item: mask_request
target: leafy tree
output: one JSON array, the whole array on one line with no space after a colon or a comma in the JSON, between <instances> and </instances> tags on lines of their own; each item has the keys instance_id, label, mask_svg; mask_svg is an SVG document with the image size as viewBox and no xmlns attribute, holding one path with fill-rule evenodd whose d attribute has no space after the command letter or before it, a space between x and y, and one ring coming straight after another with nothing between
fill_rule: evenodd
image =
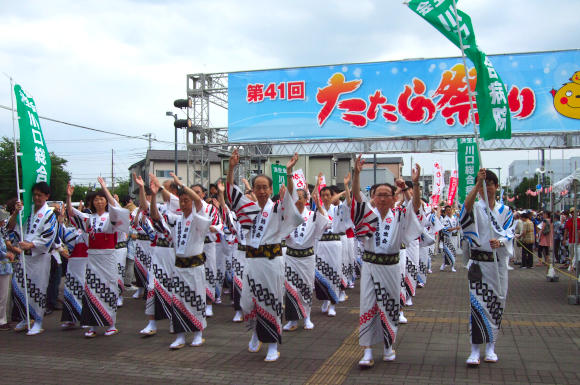
<instances>
[{"instance_id":1,"label":"leafy tree","mask_svg":"<svg viewBox=\"0 0 580 385\"><path fill-rule=\"evenodd\" d=\"M534 210L538 210L538 197L534 196L526 195L526 190L536 191L536 187L540 182L538 173L531 177L524 177L522 181L516 187L514 191L514 195L516 196L516 200L514 202L515 206L519 208L525 208ZM545 203L546 197L549 201L549 195L542 193L539 198ZM545 175L544 182L544 186L550 186L550 178Z\"/></svg>"},{"instance_id":2,"label":"leafy tree","mask_svg":"<svg viewBox=\"0 0 580 385\"><path fill-rule=\"evenodd\" d=\"M129 195L129 191L130 181L129 179L116 178L114 190L113 188L112 193L116 194L121 198L126 195Z\"/></svg>"},{"instance_id":3,"label":"leafy tree","mask_svg":"<svg viewBox=\"0 0 580 385\"><path fill-rule=\"evenodd\" d=\"M9 199L15 197L16 193L16 176L14 164L14 148L13 141L9 138L3 137L0 142L0 180L3 180L0 184L0 202L4 202ZM50 184L52 193L50 200L64 200L66 197L66 187L70 179L70 173L63 168L67 164L67 160L58 156L54 153L50 153L51 165L51 173ZM22 178L22 169L19 161L19 174ZM17 147L19 151L19 144L17 141ZM20 177L20 182L23 180Z\"/></svg>"}]
</instances>

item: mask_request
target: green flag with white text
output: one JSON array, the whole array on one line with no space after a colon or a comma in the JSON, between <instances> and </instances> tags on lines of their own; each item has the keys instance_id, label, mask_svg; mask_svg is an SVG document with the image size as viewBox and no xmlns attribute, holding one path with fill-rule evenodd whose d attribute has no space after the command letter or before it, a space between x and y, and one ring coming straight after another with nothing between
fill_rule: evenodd
<instances>
[{"instance_id":1,"label":"green flag with white text","mask_svg":"<svg viewBox=\"0 0 580 385\"><path fill-rule=\"evenodd\" d=\"M20 188L24 190L23 197L23 217L25 221L29 217L32 202L32 193L31 189L34 184L42 181L50 183L51 167L50 157L39 122L38 116L34 100L22 89L20 85L16 84L14 88L17 106L18 118L20 134L20 145L22 173L22 183Z\"/></svg>"},{"instance_id":2,"label":"green flag with white text","mask_svg":"<svg viewBox=\"0 0 580 385\"><path fill-rule=\"evenodd\" d=\"M463 203L466 197L475 185L477 174L479 170L479 162L477 146L475 138L459 138L457 141L457 146L458 182L458 198L459 202Z\"/></svg>"},{"instance_id":3,"label":"green flag with white text","mask_svg":"<svg viewBox=\"0 0 580 385\"><path fill-rule=\"evenodd\" d=\"M495 70L491 62L484 53L479 50L476 43L474 30L469 16L458 9L454 10L452 0L411 0L408 4L409 8L427 21L459 48L461 48L458 32L460 32L465 54L474 64L477 72L476 99L478 120L480 135L484 140L493 139L511 139L511 126L510 113L508 105L506 87ZM457 11L457 18L454 16Z\"/></svg>"}]
</instances>

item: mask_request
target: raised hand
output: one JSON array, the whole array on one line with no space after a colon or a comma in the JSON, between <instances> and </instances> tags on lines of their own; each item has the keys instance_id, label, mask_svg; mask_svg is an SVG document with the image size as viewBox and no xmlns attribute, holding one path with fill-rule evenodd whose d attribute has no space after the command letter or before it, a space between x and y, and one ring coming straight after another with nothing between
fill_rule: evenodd
<instances>
[{"instance_id":1,"label":"raised hand","mask_svg":"<svg viewBox=\"0 0 580 385\"><path fill-rule=\"evenodd\" d=\"M218 192L222 194L225 192L225 187L223 183L220 178L220 180L218 180L217 185Z\"/></svg>"},{"instance_id":2,"label":"raised hand","mask_svg":"<svg viewBox=\"0 0 580 385\"><path fill-rule=\"evenodd\" d=\"M170 172L170 176L173 177L174 182L179 186L182 186L183 184L176 174L172 172Z\"/></svg>"},{"instance_id":3,"label":"raised hand","mask_svg":"<svg viewBox=\"0 0 580 385\"><path fill-rule=\"evenodd\" d=\"M405 181L401 178L399 178L395 180L395 184L398 188L402 190L406 188L406 186Z\"/></svg>"},{"instance_id":4,"label":"raised hand","mask_svg":"<svg viewBox=\"0 0 580 385\"><path fill-rule=\"evenodd\" d=\"M150 178L149 186L152 193L156 195L158 193L159 189L160 188L158 183L157 183L152 179Z\"/></svg>"},{"instance_id":5,"label":"raised hand","mask_svg":"<svg viewBox=\"0 0 580 385\"><path fill-rule=\"evenodd\" d=\"M154 174L150 173L149 174L150 186L152 182L153 183L153 185L154 183L158 190L161 188L161 184L158 179Z\"/></svg>"},{"instance_id":6,"label":"raised hand","mask_svg":"<svg viewBox=\"0 0 580 385\"><path fill-rule=\"evenodd\" d=\"M297 163L298 159L299 158L297 153L295 152L291 159L287 162L286 168L288 173L290 173L292 170L293 166Z\"/></svg>"},{"instance_id":7,"label":"raised hand","mask_svg":"<svg viewBox=\"0 0 580 385\"><path fill-rule=\"evenodd\" d=\"M229 168L232 168L238 165L239 163L239 153L237 148L233 148L235 149L233 150L229 160Z\"/></svg>"},{"instance_id":8,"label":"raised hand","mask_svg":"<svg viewBox=\"0 0 580 385\"><path fill-rule=\"evenodd\" d=\"M133 179L136 184L140 187L144 187L144 182L141 176L136 174L137 173L133 173Z\"/></svg>"},{"instance_id":9,"label":"raised hand","mask_svg":"<svg viewBox=\"0 0 580 385\"><path fill-rule=\"evenodd\" d=\"M421 169L420 165L417 162L412 170L412 180L414 184L419 182L419 180Z\"/></svg>"},{"instance_id":10,"label":"raised hand","mask_svg":"<svg viewBox=\"0 0 580 385\"><path fill-rule=\"evenodd\" d=\"M99 176L97 179L102 189L106 189L107 187L107 185L105 181L102 177Z\"/></svg>"},{"instance_id":11,"label":"raised hand","mask_svg":"<svg viewBox=\"0 0 580 385\"><path fill-rule=\"evenodd\" d=\"M349 172L344 178L343 180L344 184L344 186L348 186L349 183L351 179L351 173Z\"/></svg>"},{"instance_id":12,"label":"raised hand","mask_svg":"<svg viewBox=\"0 0 580 385\"><path fill-rule=\"evenodd\" d=\"M357 158L355 159L354 172L354 173L359 174L360 174L361 171L365 162L363 158L362 160L362 154L359 154Z\"/></svg>"},{"instance_id":13,"label":"raised hand","mask_svg":"<svg viewBox=\"0 0 580 385\"><path fill-rule=\"evenodd\" d=\"M485 180L486 176L486 170L487 169L483 168L481 169L480 169L477 175L477 182L481 183Z\"/></svg>"},{"instance_id":14,"label":"raised hand","mask_svg":"<svg viewBox=\"0 0 580 385\"><path fill-rule=\"evenodd\" d=\"M72 186L70 182L67 185L67 195L68 197L72 197L72 196L74 192L74 186Z\"/></svg>"}]
</instances>

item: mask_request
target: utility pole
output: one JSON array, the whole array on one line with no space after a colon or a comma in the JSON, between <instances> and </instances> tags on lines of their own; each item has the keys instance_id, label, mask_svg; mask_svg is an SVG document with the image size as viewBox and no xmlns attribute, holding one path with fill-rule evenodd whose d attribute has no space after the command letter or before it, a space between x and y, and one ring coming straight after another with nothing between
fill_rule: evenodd
<instances>
[{"instance_id":1,"label":"utility pole","mask_svg":"<svg viewBox=\"0 0 580 385\"><path fill-rule=\"evenodd\" d=\"M114 151L112 148L111 153L111 191L114 195Z\"/></svg>"}]
</instances>

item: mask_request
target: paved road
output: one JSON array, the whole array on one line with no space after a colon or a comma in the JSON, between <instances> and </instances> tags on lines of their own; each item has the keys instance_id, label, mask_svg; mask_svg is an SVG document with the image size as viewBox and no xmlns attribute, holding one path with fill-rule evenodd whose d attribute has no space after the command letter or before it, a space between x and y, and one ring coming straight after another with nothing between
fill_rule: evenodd
<instances>
[{"instance_id":1,"label":"paved road","mask_svg":"<svg viewBox=\"0 0 580 385\"><path fill-rule=\"evenodd\" d=\"M510 273L508 302L496 350L501 360L496 364L482 364L478 369L468 369L463 363L469 352L468 329L468 305L466 270L460 267L456 273L438 271L439 258L425 288L418 290L414 306L405 311L410 323L400 327L396 344L397 360L391 363L382 362L380 348L375 350L375 368L362 371L356 366L362 352L357 339L358 313L358 288L349 291L349 300L337 307L337 317L330 318L320 313L319 302L315 301L312 318L316 326L312 331L300 330L284 334L279 362L263 363L265 351L253 355L246 350L250 333L243 324L232 324L233 310L229 305L214 305L216 316L209 320L205 345L199 348L188 347L178 351L169 351L168 346L173 338L168 332L168 321L161 322L159 335L148 338L139 337L138 331L145 326L144 301L127 298L118 315L120 334L112 337L101 336L91 340L83 339L81 330L59 331L60 311L46 318L44 335L32 337L12 332L0 332L0 384L327 384L458 384L463 383L512 384L580 384L578 369L580 346L580 306L567 305L566 296L571 285L570 280L561 276L560 282L550 283L545 280L545 269L524 270L516 269Z\"/></svg>"}]
</instances>

